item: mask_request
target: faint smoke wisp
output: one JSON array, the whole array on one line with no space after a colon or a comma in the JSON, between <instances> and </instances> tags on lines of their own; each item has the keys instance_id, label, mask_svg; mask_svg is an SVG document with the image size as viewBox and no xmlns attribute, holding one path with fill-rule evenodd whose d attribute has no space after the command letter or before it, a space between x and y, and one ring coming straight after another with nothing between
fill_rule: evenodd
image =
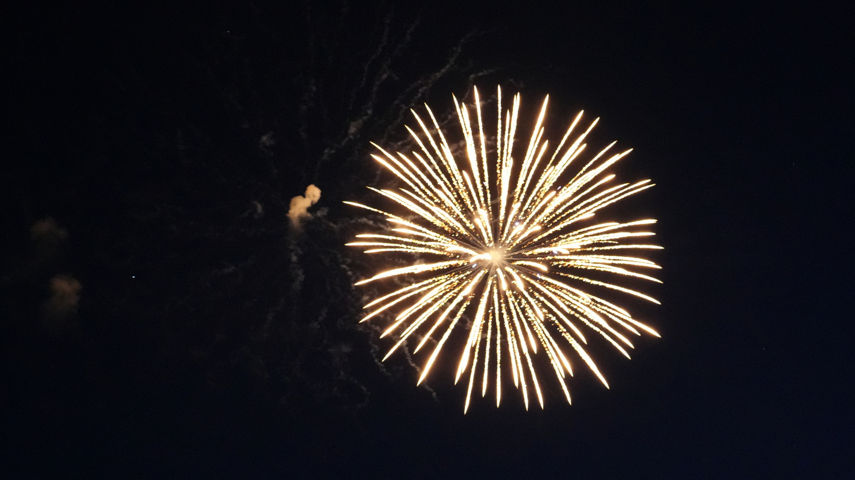
<instances>
[{"instance_id":1,"label":"faint smoke wisp","mask_svg":"<svg viewBox=\"0 0 855 480\"><path fill-rule=\"evenodd\" d=\"M318 202L321 196L321 190L313 184L307 186L304 195L300 195L296 196L291 199L288 214L293 226L299 228L301 225L301 221L312 216L307 212L308 208Z\"/></svg>"},{"instance_id":2,"label":"faint smoke wisp","mask_svg":"<svg viewBox=\"0 0 855 480\"><path fill-rule=\"evenodd\" d=\"M60 243L67 238L68 234L67 230L59 226L53 218L49 217L37 221L30 227L30 237L34 242L55 245Z\"/></svg>"},{"instance_id":3,"label":"faint smoke wisp","mask_svg":"<svg viewBox=\"0 0 855 480\"><path fill-rule=\"evenodd\" d=\"M43 304L43 311L46 317L51 320L64 320L72 316L77 312L82 286L80 282L72 276L66 275L54 275L49 282L50 298Z\"/></svg>"}]
</instances>

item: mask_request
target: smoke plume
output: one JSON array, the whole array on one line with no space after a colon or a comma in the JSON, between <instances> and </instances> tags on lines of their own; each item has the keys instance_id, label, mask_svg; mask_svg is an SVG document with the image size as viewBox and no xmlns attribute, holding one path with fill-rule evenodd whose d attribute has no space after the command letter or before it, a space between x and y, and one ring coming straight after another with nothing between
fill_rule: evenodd
<instances>
[{"instance_id":1,"label":"smoke plume","mask_svg":"<svg viewBox=\"0 0 855 480\"><path fill-rule=\"evenodd\" d=\"M80 298L81 283L73 277L68 275L55 275L50 279L49 288L51 295L43 306L43 312L47 319L55 321L62 321L74 315L77 311Z\"/></svg>"},{"instance_id":2,"label":"smoke plume","mask_svg":"<svg viewBox=\"0 0 855 480\"><path fill-rule=\"evenodd\" d=\"M307 210L311 206L318 202L321 196L321 190L313 184L307 186L304 196L297 195L291 199L288 215L294 227L299 228L302 220L311 217Z\"/></svg>"}]
</instances>

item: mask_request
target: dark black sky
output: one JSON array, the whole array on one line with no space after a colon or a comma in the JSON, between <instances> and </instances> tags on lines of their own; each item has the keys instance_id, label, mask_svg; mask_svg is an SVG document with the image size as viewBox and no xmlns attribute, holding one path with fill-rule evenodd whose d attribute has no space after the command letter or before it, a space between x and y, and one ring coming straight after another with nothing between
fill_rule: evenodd
<instances>
[{"instance_id":1,"label":"dark black sky","mask_svg":"<svg viewBox=\"0 0 855 480\"><path fill-rule=\"evenodd\" d=\"M565 478L847 478L853 475L849 276L853 121L851 8L757 6L670 6L613 8L455 5L451 8L345 4L284 6L239 2L235 6L15 8L4 12L6 136L0 313L2 352L3 466L17 478L69 472L82 477L231 477L540 475ZM657 216L664 284L656 290L662 308L633 304L664 336L640 341L631 362L595 348L612 388L604 391L588 374L576 375L572 408L551 391L545 411L524 412L511 398L498 411L485 400L462 416L463 391L437 375L430 391L414 387L417 373L398 357L381 369L375 363L376 333L355 325L361 301L349 275L369 272L370 264L342 246L363 222L339 202L364 196L362 185L378 180L367 141L396 141L403 109L427 100L440 111L451 107L450 94L464 95L473 81L489 92L500 82L532 103L548 92L559 124L580 108L602 117L597 141L617 139L636 150L616 171L623 178L652 177L658 185L617 212ZM311 182L324 191L313 218L299 234L286 221L288 202Z\"/></svg>"}]
</instances>

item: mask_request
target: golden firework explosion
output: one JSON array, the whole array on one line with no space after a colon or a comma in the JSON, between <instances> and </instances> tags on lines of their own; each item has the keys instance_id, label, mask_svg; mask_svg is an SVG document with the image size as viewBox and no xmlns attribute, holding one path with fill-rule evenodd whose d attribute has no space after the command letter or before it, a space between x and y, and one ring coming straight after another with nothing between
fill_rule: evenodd
<instances>
[{"instance_id":1,"label":"golden firework explosion","mask_svg":"<svg viewBox=\"0 0 855 480\"><path fill-rule=\"evenodd\" d=\"M656 263L641 257L625 255L626 251L660 249L658 245L640 243L637 239L655 234L638 228L656 223L656 219L597 223L591 220L601 209L653 186L650 180L615 184L609 169L632 150L608 154L617 142L612 142L574 173L567 170L585 152L585 140L599 120L570 140L584 113L579 111L550 157L544 132L548 95L544 100L521 161L514 153L521 94L513 96L512 108L502 113L501 87L497 91L497 135L493 140L485 137L479 93L474 89L475 125L467 106L453 98L465 145L465 162L457 160L430 107L424 105L433 129L413 110L420 132L406 127L418 148L409 154L391 153L372 143L378 152L370 155L403 183L398 189L369 189L392 202L396 213L354 202L345 203L384 215L388 224L385 232L360 234L347 246L366 247L365 254L405 254L412 259L408 266L384 270L356 285L402 276L409 283L365 304L363 322L383 314L396 313L380 337L396 334L398 338L383 360L411 339L418 340L414 354L430 343L433 348L421 371L418 384L424 381L452 333L466 336L456 369L455 382L468 373L468 384L464 412L468 410L478 371L482 396L486 395L490 377L495 379L496 406L500 405L503 368L509 372L528 409L530 383L542 408L544 400L536 368L538 354L543 351L569 404L571 397L565 381L574 374L566 346L580 358L608 389L608 383L587 351L586 329L598 334L628 358L626 347L634 347L625 333L659 335L655 330L633 318L627 310L585 290L593 285L660 303L644 293L599 279L595 272L662 282L638 269L660 269Z\"/></svg>"}]
</instances>

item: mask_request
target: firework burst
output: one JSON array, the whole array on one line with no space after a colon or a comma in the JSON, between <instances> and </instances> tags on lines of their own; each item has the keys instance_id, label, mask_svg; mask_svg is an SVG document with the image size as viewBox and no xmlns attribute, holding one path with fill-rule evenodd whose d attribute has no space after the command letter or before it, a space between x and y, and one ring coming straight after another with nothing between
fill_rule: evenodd
<instances>
[{"instance_id":1,"label":"firework burst","mask_svg":"<svg viewBox=\"0 0 855 480\"><path fill-rule=\"evenodd\" d=\"M571 351L608 387L606 380L585 348L588 333L598 334L626 357L632 345L627 334L660 336L655 330L633 318L627 310L588 291L592 288L616 291L658 304L646 294L616 284L602 276L628 277L660 282L644 272L660 268L656 263L629 253L662 248L643 241L654 233L642 230L656 222L652 218L625 222L595 222L594 218L601 209L653 186L650 180L617 184L608 169L632 150L612 153L615 141L584 163L585 139L598 122L598 118L577 134L583 112L577 114L556 148L548 154L548 142L544 137L548 95L544 100L522 158L515 156L515 142L521 95L514 95L511 108L503 112L500 87L497 91L497 125L495 138L485 137L479 93L474 89L474 115L464 103L453 99L464 142L455 154L432 111L426 106L427 119L412 111L419 131L406 127L417 147L409 154L388 152L378 145L372 157L401 181L400 189L370 189L392 205L389 211L354 202L345 203L384 215L389 226L384 232L358 234L349 246L365 248L365 253L409 256L410 265L386 270L355 284L362 285L395 277L406 279L407 284L365 304L363 322L381 316L390 320L380 337L397 336L385 359L408 341L416 343L413 353L430 348L417 383L424 381L450 337L456 334L462 344L454 380L469 377L464 412L468 410L473 389L485 396L493 379L497 407L501 403L503 377L520 390L527 409L532 388L542 408L544 401L537 364L551 369L569 404L568 377L573 375ZM571 171L571 165L583 165Z\"/></svg>"}]
</instances>

